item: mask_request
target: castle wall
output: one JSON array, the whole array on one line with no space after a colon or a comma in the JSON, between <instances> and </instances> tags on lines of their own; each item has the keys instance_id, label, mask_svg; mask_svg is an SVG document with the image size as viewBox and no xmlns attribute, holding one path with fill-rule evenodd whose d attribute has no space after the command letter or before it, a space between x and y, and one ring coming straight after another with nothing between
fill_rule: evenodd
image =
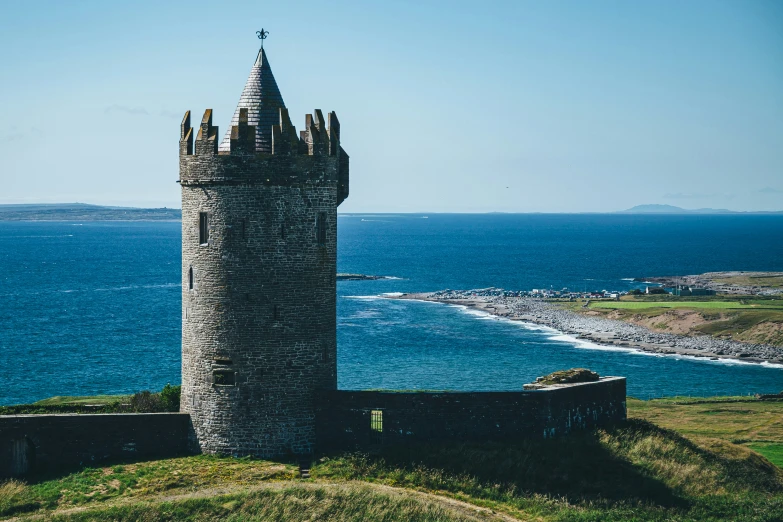
<instances>
[{"instance_id":1,"label":"castle wall","mask_svg":"<svg viewBox=\"0 0 783 522\"><path fill-rule=\"evenodd\" d=\"M428 392L334 391L324 394L318 417L318 451L367 449L382 444L403 444L412 442L463 441L499 441L526 438L547 438L565 435L573 431L589 429L626 418L626 379L619 377L606 377L597 382L558 386L539 390L511 392L455 392L433 393Z\"/></svg>"},{"instance_id":2,"label":"castle wall","mask_svg":"<svg viewBox=\"0 0 783 522\"><path fill-rule=\"evenodd\" d=\"M159 413L155 414L76 414L0 416L0 478L47 472L112 461L173 457L186 453L190 421L188 415L179 413Z\"/></svg>"},{"instance_id":3,"label":"castle wall","mask_svg":"<svg viewBox=\"0 0 783 522\"><path fill-rule=\"evenodd\" d=\"M274 154L255 154L252 127L233 128L230 154L217 154L212 136L217 135L209 113L204 119L193 155L188 153L187 132L183 127L180 160L180 182L182 186L182 306L182 411L191 414L193 424L192 445L195 451L262 457L312 453L315 443L315 401L321 391L336 389L336 269L338 185L341 166L338 148L311 122L306 139L284 140L279 129L273 135ZM208 219L208 241L204 237L202 215Z\"/></svg>"}]
</instances>

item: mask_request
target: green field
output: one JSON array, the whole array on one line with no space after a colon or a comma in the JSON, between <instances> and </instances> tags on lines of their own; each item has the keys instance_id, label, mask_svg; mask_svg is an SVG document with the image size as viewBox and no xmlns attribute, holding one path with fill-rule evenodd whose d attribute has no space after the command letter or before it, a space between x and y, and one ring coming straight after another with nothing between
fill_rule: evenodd
<instances>
[{"instance_id":1,"label":"green field","mask_svg":"<svg viewBox=\"0 0 783 522\"><path fill-rule=\"evenodd\" d=\"M98 396L55 396L33 403L36 406L104 406L120 402L126 402L130 399L131 395L100 395Z\"/></svg>"},{"instance_id":2,"label":"green field","mask_svg":"<svg viewBox=\"0 0 783 522\"><path fill-rule=\"evenodd\" d=\"M0 483L0 519L72 521L219 521L304 520L455 521L521 520L538 521L779 521L783 512L783 472L762 455L783 465L783 402L760 401L745 397L726 397L709 399L677 398L642 401L628 398L629 422L620 425L558 439L476 444L443 443L402 448L387 447L375 454L338 454L322 456L312 465L311 479L299 480L295 463L199 456L144 462L118 463L30 481Z\"/></svg>"},{"instance_id":3,"label":"green field","mask_svg":"<svg viewBox=\"0 0 783 522\"><path fill-rule=\"evenodd\" d=\"M764 300L738 301L716 301L595 301L590 303L589 308L629 309L634 310L656 308L697 309L714 309L727 310L731 309L746 310L760 310L764 309L777 310L783 310L783 300L779 301Z\"/></svg>"},{"instance_id":4,"label":"green field","mask_svg":"<svg viewBox=\"0 0 783 522\"><path fill-rule=\"evenodd\" d=\"M558 306L579 313L601 314L616 319L641 325L652 330L685 335L708 335L745 342L783 346L783 299L752 296L712 296L680 298L669 295L646 295L642 296L625 296L619 301L592 301L585 307L586 301L553 301Z\"/></svg>"},{"instance_id":5,"label":"green field","mask_svg":"<svg viewBox=\"0 0 783 522\"><path fill-rule=\"evenodd\" d=\"M742 274L729 277L720 277L712 278L713 281L720 283L731 285L742 285L763 287L770 288L783 288L783 277L772 275L764 275Z\"/></svg>"},{"instance_id":6,"label":"green field","mask_svg":"<svg viewBox=\"0 0 783 522\"><path fill-rule=\"evenodd\" d=\"M762 401L747 397L691 398L676 397L644 401L628 398L629 417L647 420L660 426L674 430L692 439L719 439L735 444L746 446L762 454L779 467L783 469L783 401Z\"/></svg>"}]
</instances>

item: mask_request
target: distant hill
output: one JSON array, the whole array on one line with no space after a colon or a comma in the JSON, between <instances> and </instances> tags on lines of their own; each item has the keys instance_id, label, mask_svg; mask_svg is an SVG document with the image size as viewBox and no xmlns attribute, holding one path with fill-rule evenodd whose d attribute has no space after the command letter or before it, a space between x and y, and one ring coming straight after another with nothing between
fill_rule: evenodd
<instances>
[{"instance_id":1,"label":"distant hill","mask_svg":"<svg viewBox=\"0 0 783 522\"><path fill-rule=\"evenodd\" d=\"M663 204L646 204L644 205L638 205L626 210L620 211L616 213L637 214L781 214L783 211L742 212L725 209L702 208L698 209L685 209L676 206Z\"/></svg>"},{"instance_id":2,"label":"distant hill","mask_svg":"<svg viewBox=\"0 0 783 522\"><path fill-rule=\"evenodd\" d=\"M181 210L170 208L140 208L103 206L78 203L65 203L63 204L0 204L0 221L150 221L176 221L181 220Z\"/></svg>"}]
</instances>

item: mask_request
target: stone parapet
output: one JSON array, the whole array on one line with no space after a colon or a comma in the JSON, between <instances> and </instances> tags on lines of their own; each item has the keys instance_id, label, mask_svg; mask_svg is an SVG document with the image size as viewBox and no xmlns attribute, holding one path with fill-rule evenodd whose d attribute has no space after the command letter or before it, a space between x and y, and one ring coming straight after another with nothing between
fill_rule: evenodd
<instances>
[{"instance_id":1,"label":"stone parapet","mask_svg":"<svg viewBox=\"0 0 783 522\"><path fill-rule=\"evenodd\" d=\"M317 423L319 451L365 449L384 444L402 444L415 442L466 441L504 441L528 438L547 438L556 437L626 419L626 379L621 377L606 377L596 382L551 386L541 390L500 392L433 392L333 391L322 394Z\"/></svg>"},{"instance_id":2,"label":"stone parapet","mask_svg":"<svg viewBox=\"0 0 783 522\"><path fill-rule=\"evenodd\" d=\"M173 457L187 453L190 418L187 414L175 413L159 413L155 414L73 414L0 416L0 478L4 478L71 469L103 462Z\"/></svg>"}]
</instances>

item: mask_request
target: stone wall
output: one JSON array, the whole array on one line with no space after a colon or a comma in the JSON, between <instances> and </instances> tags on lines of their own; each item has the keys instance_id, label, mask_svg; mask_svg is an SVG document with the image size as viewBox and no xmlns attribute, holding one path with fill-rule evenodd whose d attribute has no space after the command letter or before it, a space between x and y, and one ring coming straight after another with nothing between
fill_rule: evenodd
<instances>
[{"instance_id":1,"label":"stone wall","mask_svg":"<svg viewBox=\"0 0 783 522\"><path fill-rule=\"evenodd\" d=\"M133 460L170 457L185 454L187 450L187 440L190 424L189 415L178 413L159 413L155 414L94 414L24 415L0 416L0 478L61 470L110 461Z\"/></svg>"},{"instance_id":2,"label":"stone wall","mask_svg":"<svg viewBox=\"0 0 783 522\"><path fill-rule=\"evenodd\" d=\"M188 114L182 124L180 147L180 183L182 187L182 410L193 417L193 451L268 458L289 454L310 454L315 448L315 399L322 391L336 389L336 285L337 205L347 194L348 160L339 144L339 123L334 113L329 114L329 129L320 110L307 117L307 127L298 138L285 110L280 108L280 125L273 128L271 155L256 152L255 128L247 125L247 109L240 109L239 125L232 127L229 153L217 153L217 128L212 126L212 111L205 112L194 146ZM201 229L202 214L208 220L208 240Z\"/></svg>"},{"instance_id":3,"label":"stone wall","mask_svg":"<svg viewBox=\"0 0 783 522\"><path fill-rule=\"evenodd\" d=\"M625 419L626 380L619 377L606 377L597 382L555 386L540 390L512 392L479 392L407 393L372 391L323 391L307 400L318 407L313 424L317 431L317 451L366 449L385 444L443 441L500 441L524 438L546 438L555 437ZM113 461L163 458L186 454L192 451L187 441L192 429L190 415L181 413L153 414L77 414L0 416L0 478L67 469ZM234 424L255 440L264 435L264 431L254 432L240 419ZM282 415L290 408L282 401L279 422L286 422ZM231 413L237 410L230 401L226 406ZM214 416L228 427L228 420ZM259 430L269 429L259 423Z\"/></svg>"},{"instance_id":4,"label":"stone wall","mask_svg":"<svg viewBox=\"0 0 783 522\"><path fill-rule=\"evenodd\" d=\"M398 444L407 442L512 440L522 438L547 438L565 435L575 430L587 429L626 418L626 379L619 377L606 377L597 382L555 386L540 390L512 392L453 392L433 393L365 391L334 391L324 394L318 416L318 437L319 451L342 449L350 450L367 448L382 444Z\"/></svg>"}]
</instances>

